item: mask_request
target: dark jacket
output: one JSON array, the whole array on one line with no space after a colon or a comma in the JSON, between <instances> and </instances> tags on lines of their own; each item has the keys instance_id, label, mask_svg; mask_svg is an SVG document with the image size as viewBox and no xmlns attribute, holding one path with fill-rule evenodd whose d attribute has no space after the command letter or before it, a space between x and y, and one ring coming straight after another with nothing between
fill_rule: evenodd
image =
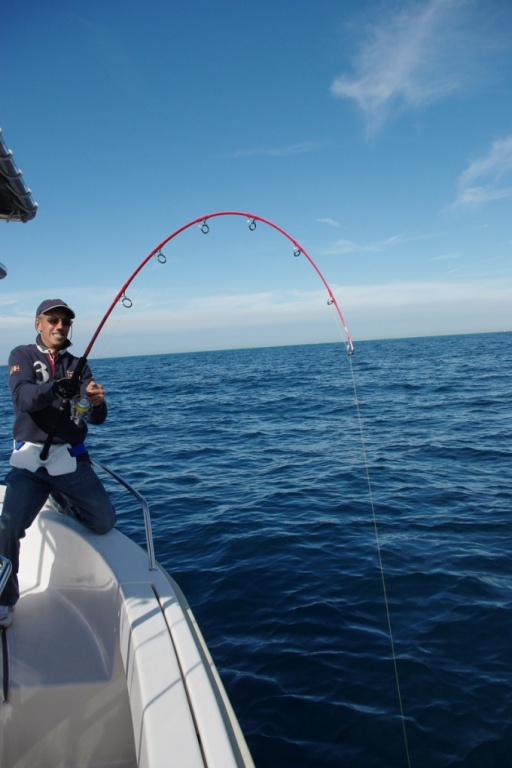
<instances>
[{"instance_id":1,"label":"dark jacket","mask_svg":"<svg viewBox=\"0 0 512 768\"><path fill-rule=\"evenodd\" d=\"M11 353L9 359L9 383L13 402L15 418L13 430L14 440L44 443L48 433L54 426L61 402L52 392L52 384L56 379L70 378L79 359L64 349L55 354L44 348L39 335L35 344L18 346ZM84 442L87 432L86 420L92 424L100 424L107 418L107 405L103 404L93 408L78 427L70 418L68 409L59 417L54 443L67 443L74 446ZM81 379L81 393L85 393L86 386L93 378L90 368L86 363Z\"/></svg>"}]
</instances>

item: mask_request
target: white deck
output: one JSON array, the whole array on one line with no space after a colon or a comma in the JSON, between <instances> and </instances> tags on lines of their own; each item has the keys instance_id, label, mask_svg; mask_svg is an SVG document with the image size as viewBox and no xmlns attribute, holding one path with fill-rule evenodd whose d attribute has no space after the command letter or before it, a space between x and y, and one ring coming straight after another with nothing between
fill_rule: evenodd
<instances>
[{"instance_id":1,"label":"white deck","mask_svg":"<svg viewBox=\"0 0 512 768\"><path fill-rule=\"evenodd\" d=\"M22 542L20 583L21 593L13 626L7 631L10 653L10 699L0 704L0 765L4 768L145 767L229 768L254 766L218 676L184 599L177 587L162 570L150 571L145 553L115 529L105 536L94 536L61 514L42 512Z\"/></svg>"}]
</instances>

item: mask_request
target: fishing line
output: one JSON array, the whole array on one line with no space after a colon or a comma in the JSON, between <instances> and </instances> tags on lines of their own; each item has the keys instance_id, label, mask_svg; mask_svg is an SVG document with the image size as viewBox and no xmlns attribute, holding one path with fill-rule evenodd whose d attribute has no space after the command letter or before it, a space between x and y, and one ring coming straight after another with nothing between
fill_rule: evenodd
<instances>
[{"instance_id":1,"label":"fishing line","mask_svg":"<svg viewBox=\"0 0 512 768\"><path fill-rule=\"evenodd\" d=\"M378 565L384 602L388 632L390 644L399 709L399 713L402 726L405 754L408 768L411 768L411 763L401 688L391 617L381 545L380 540L378 523L369 466L364 429L358 394L353 360L349 357L357 418L362 449L364 466L371 512L372 523L375 537Z\"/></svg>"},{"instance_id":2,"label":"fishing line","mask_svg":"<svg viewBox=\"0 0 512 768\"><path fill-rule=\"evenodd\" d=\"M319 268L304 247L283 229L269 220L254 214L238 211L220 211L195 218L174 231L158 244L141 262L121 287L101 320L73 373L72 380L78 381L84 369L88 356L104 326L117 304L121 303L125 308L132 308L133 300L127 292L134 279L154 257L159 264L166 264L167 258L163 250L166 245L184 231L197 225L204 236L210 233L210 221L219 217L233 216L245 218L250 232L255 232L258 222L273 229L282 235L293 245L293 257L304 256L317 274L328 294L327 304L334 307L336 314L336 323L341 323L340 334L345 336L345 348L350 361L351 372L368 489L382 586L395 675L408 768L411 766L396 654L391 623L391 619L382 554L365 441L352 356L354 352L354 346L344 318L335 296ZM46 459L64 408L61 406L53 428L49 434L40 456Z\"/></svg>"}]
</instances>

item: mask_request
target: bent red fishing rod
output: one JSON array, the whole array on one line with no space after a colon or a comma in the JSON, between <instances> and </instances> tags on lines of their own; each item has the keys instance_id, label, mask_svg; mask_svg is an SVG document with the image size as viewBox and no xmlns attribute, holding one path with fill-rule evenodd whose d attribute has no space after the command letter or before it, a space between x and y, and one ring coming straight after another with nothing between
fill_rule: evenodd
<instances>
[{"instance_id":1,"label":"bent red fishing rod","mask_svg":"<svg viewBox=\"0 0 512 768\"><path fill-rule=\"evenodd\" d=\"M338 303L334 294L322 273L313 259L301 245L289 234L283 229L269 220L254 214L238 211L220 211L195 218L174 231L157 245L141 262L122 286L114 298L100 322L83 354L79 359L71 379L72 382L78 384L89 355L100 333L115 307L120 302L126 307L131 307L132 302L126 295L126 291L135 278L148 262L155 256L160 263L165 263L166 258L162 250L169 242L186 230L195 225L199 225L202 234L208 234L210 230L209 221L218 217L233 216L246 218L250 232L255 230L258 222L268 226L283 235L293 246L293 253L295 257L304 256L316 272L323 284L328 294L328 304L333 305L345 332L346 340L345 344L348 355L352 355L354 351L354 345ZM56 418L54 426L49 433L40 455L41 460L46 460L58 427L58 424L66 405L62 403Z\"/></svg>"}]
</instances>

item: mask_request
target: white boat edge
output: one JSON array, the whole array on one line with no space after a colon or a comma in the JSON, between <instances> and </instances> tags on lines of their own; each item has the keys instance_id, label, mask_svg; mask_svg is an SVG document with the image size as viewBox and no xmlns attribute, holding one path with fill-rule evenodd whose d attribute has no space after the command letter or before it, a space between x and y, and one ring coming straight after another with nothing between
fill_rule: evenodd
<instances>
[{"instance_id":1,"label":"white boat edge","mask_svg":"<svg viewBox=\"0 0 512 768\"><path fill-rule=\"evenodd\" d=\"M0 704L0 765L4 768L51 768L58 766L89 768L151 768L177 766L181 768L255 768L249 750L219 675L192 612L179 586L159 564L152 570L146 552L117 529L97 537L66 516L45 506L22 541L20 561L20 596L13 626L3 632L4 656L8 649L8 669L3 661L2 684L8 699ZM0 503L6 488L0 485Z\"/></svg>"}]
</instances>

